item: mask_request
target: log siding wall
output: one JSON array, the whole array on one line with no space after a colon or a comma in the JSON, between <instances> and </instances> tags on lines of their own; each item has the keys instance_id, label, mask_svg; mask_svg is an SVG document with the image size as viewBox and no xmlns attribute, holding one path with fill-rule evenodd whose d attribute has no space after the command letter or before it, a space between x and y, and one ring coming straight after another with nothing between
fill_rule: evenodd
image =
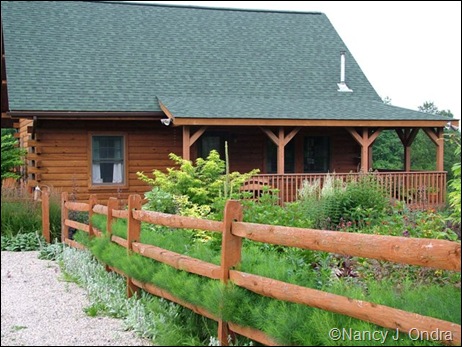
<instances>
[{"instance_id":1,"label":"log siding wall","mask_svg":"<svg viewBox=\"0 0 462 347\"><path fill-rule=\"evenodd\" d=\"M142 194L150 188L138 179L136 173L140 171L150 175L154 169L164 170L175 165L168 157L171 152L182 155L182 127L163 126L158 120L148 121L136 121L116 120L112 121L90 120L41 120L36 122L35 127L34 139L29 140L32 120L21 120L20 134L24 146L29 146L34 161L28 161L28 174L34 173L34 179L29 178L29 184L33 186L38 185L69 192L76 201L88 200L90 194L97 193L103 200L115 195L122 199L127 199L128 192ZM118 134L125 137L127 153L124 159L127 167L126 185L118 186L91 186L91 134L100 134L102 133ZM208 127L206 132L217 132L222 134L228 142L231 171L248 172L256 168L262 173L266 173L266 152L268 137L259 127ZM360 148L348 132L343 128L314 127L304 128L294 137L296 151L295 164L295 172L303 172L303 140L305 136L328 136L330 140L330 171L341 172L356 171L360 152ZM191 159L196 160L200 138L191 148Z\"/></svg>"},{"instance_id":2,"label":"log siding wall","mask_svg":"<svg viewBox=\"0 0 462 347\"><path fill-rule=\"evenodd\" d=\"M129 191L142 194L150 188L137 178L136 172L142 171L146 174L151 174L154 169L165 170L166 167L172 167L173 163L168 157L170 152L181 153L181 142L180 129L174 128L167 128L156 121L136 121L132 122L120 121L114 122L92 121L43 121L36 130L38 139L36 144L40 152L38 161L40 178L39 184L48 186L60 190L69 192L76 201L88 200L90 194L97 192L102 199L106 199L115 194L122 199L127 199ZM126 143L125 161L127 168L126 185L91 186L90 164L91 160L91 135L105 134L124 136Z\"/></svg>"}]
</instances>

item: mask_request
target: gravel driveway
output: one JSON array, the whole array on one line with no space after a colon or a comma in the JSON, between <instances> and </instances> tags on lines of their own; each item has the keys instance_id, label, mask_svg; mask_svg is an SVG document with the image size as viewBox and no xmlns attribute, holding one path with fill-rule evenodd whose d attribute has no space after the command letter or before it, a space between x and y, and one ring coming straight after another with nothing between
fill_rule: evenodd
<instances>
[{"instance_id":1,"label":"gravel driveway","mask_svg":"<svg viewBox=\"0 0 462 347\"><path fill-rule=\"evenodd\" d=\"M136 337L134 333L124 331L122 321L113 318L101 317L88 317L83 310L89 304L85 290L72 283L60 281L60 269L56 262L38 259L38 252L7 252L1 251L1 346L134 346L138 345L149 346L149 341Z\"/></svg>"}]
</instances>

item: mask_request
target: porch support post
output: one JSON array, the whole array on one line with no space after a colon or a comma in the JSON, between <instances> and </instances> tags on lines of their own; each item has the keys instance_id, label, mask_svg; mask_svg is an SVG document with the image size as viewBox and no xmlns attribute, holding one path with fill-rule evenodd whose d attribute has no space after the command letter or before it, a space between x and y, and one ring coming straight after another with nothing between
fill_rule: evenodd
<instances>
[{"instance_id":1,"label":"porch support post","mask_svg":"<svg viewBox=\"0 0 462 347\"><path fill-rule=\"evenodd\" d=\"M439 171L444 171L444 137L443 128L423 128L424 131L430 139L434 142L437 147L436 156L436 170Z\"/></svg>"},{"instance_id":2,"label":"porch support post","mask_svg":"<svg viewBox=\"0 0 462 347\"><path fill-rule=\"evenodd\" d=\"M378 128L374 130L366 127L362 128L362 133L360 134L355 130L357 129L350 127L345 128L353 137L358 143L361 147L361 171L366 172L370 169L372 162L370 147L376 139L383 129L384 128Z\"/></svg>"},{"instance_id":3,"label":"porch support post","mask_svg":"<svg viewBox=\"0 0 462 347\"><path fill-rule=\"evenodd\" d=\"M284 160L285 162L284 151L285 146L284 139L284 129L283 127L279 127L279 131L278 142L277 147L278 145L277 169L277 173L280 174L284 174Z\"/></svg>"},{"instance_id":4,"label":"porch support post","mask_svg":"<svg viewBox=\"0 0 462 347\"><path fill-rule=\"evenodd\" d=\"M297 127L292 130L286 137L285 132L283 127L279 127L278 135L277 137L271 129L261 127L261 130L269 137L272 142L276 144L278 148L277 161L277 174L284 174L284 161L285 163L284 152L285 146L293 139L296 134L300 131L301 127Z\"/></svg>"},{"instance_id":5,"label":"porch support post","mask_svg":"<svg viewBox=\"0 0 462 347\"><path fill-rule=\"evenodd\" d=\"M437 131L438 140L437 155L436 161L437 163L437 171L444 171L444 129L442 128L438 128Z\"/></svg>"},{"instance_id":6,"label":"porch support post","mask_svg":"<svg viewBox=\"0 0 462 347\"><path fill-rule=\"evenodd\" d=\"M189 144L190 138L190 127L188 126L183 126L183 159L188 160L190 160L190 142Z\"/></svg>"},{"instance_id":7,"label":"porch support post","mask_svg":"<svg viewBox=\"0 0 462 347\"><path fill-rule=\"evenodd\" d=\"M404 170L407 172L411 171L411 146L419 130L419 128L410 129L406 128L407 129L395 129L396 132L402 143L404 147Z\"/></svg>"},{"instance_id":8,"label":"porch support post","mask_svg":"<svg viewBox=\"0 0 462 347\"><path fill-rule=\"evenodd\" d=\"M369 156L369 144L368 146L369 140L369 135L368 128L363 128L362 130L361 159L361 171L364 172L368 172L370 167Z\"/></svg>"},{"instance_id":9,"label":"porch support post","mask_svg":"<svg viewBox=\"0 0 462 347\"><path fill-rule=\"evenodd\" d=\"M191 136L190 127L188 126L183 126L183 159L188 160L190 160L190 148L203 134L207 128L206 126L202 127L193 134Z\"/></svg>"}]
</instances>

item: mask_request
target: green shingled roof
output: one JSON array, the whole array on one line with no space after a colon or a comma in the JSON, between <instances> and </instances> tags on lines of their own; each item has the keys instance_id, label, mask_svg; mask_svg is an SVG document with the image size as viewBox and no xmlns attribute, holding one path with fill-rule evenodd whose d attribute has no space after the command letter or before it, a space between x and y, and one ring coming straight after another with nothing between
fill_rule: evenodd
<instances>
[{"instance_id":1,"label":"green shingled roof","mask_svg":"<svg viewBox=\"0 0 462 347\"><path fill-rule=\"evenodd\" d=\"M200 97L167 97L159 96L159 101L177 118L219 118L274 119L351 120L401 120L410 119L414 120L445 119L440 116L436 116L425 113L384 104L380 101L373 101L344 98L333 102L329 100L295 99L274 99L258 98Z\"/></svg>"},{"instance_id":2,"label":"green shingled roof","mask_svg":"<svg viewBox=\"0 0 462 347\"><path fill-rule=\"evenodd\" d=\"M1 5L10 111L62 111L151 112L160 111L159 99L175 117L302 119L368 119L373 120L396 119L442 119L441 117L384 105L326 16L321 13L307 13L218 9L145 4L100 2L48 2L2 1ZM340 77L340 51L346 51L346 82L353 92L339 92L337 84Z\"/></svg>"}]
</instances>

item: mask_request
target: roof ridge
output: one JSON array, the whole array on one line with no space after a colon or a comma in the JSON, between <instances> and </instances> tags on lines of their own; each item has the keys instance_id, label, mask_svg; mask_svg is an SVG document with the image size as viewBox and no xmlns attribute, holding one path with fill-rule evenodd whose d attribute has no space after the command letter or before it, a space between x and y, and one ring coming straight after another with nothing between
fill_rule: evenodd
<instances>
[{"instance_id":1,"label":"roof ridge","mask_svg":"<svg viewBox=\"0 0 462 347\"><path fill-rule=\"evenodd\" d=\"M170 4L154 3L150 3L135 1L101 1L90 0L82 2L89 2L103 4L135 5L142 6L182 8L193 9L209 10L228 11L251 12L275 13L288 14L298 14L323 15L323 12L315 11L307 11L309 12L301 11L275 10L257 9L232 8L224 7L213 7L193 5Z\"/></svg>"}]
</instances>

